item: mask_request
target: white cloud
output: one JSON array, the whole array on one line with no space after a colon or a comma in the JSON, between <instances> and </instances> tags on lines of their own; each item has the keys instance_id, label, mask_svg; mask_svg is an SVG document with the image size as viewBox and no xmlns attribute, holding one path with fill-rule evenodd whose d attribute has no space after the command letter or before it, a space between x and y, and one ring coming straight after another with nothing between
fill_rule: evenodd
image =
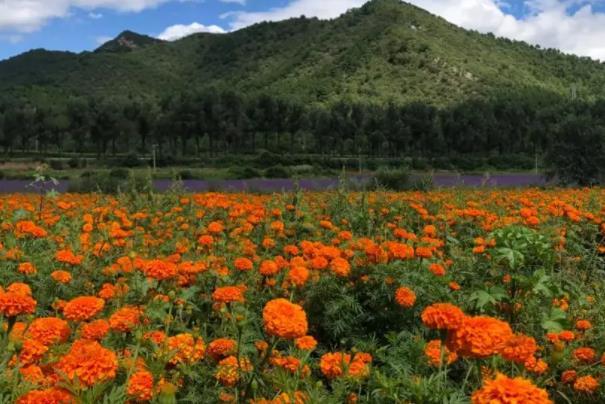
<instances>
[{"instance_id":1,"label":"white cloud","mask_svg":"<svg viewBox=\"0 0 605 404\"><path fill-rule=\"evenodd\" d=\"M525 0L524 5L531 14L521 19L502 11L510 9L507 2L500 0L408 0L409 2L440 16L457 25L482 32L492 32L496 35L524 41L544 47L557 48L569 53L605 60L605 13L595 11L592 5L602 0ZM262 21L274 21L303 15L327 19L336 17L351 8L361 6L366 0L292 0L286 6L262 12L233 12L224 14L222 18L231 18L230 29L238 29ZM576 6L577 10L569 14L571 6Z\"/></svg>"},{"instance_id":2,"label":"white cloud","mask_svg":"<svg viewBox=\"0 0 605 404\"><path fill-rule=\"evenodd\" d=\"M46 24L49 20L68 16L73 8L77 8L89 11L105 8L125 12L138 12L150 7L154 7L169 0L0 0L0 32L15 32L24 33L36 31Z\"/></svg>"},{"instance_id":3,"label":"white cloud","mask_svg":"<svg viewBox=\"0 0 605 404\"><path fill-rule=\"evenodd\" d=\"M114 39L113 37L109 36L100 36L94 39L97 45L102 45Z\"/></svg>"},{"instance_id":4,"label":"white cloud","mask_svg":"<svg viewBox=\"0 0 605 404\"><path fill-rule=\"evenodd\" d=\"M171 26L165 29L162 33L157 36L160 39L168 41L172 41L197 33L205 32L210 33L225 33L224 29L216 25L211 25L207 26L196 22L188 25L183 25L179 24Z\"/></svg>"},{"instance_id":5,"label":"white cloud","mask_svg":"<svg viewBox=\"0 0 605 404\"><path fill-rule=\"evenodd\" d=\"M234 3L242 5L242 6L246 4L247 0L220 0L221 2L226 3Z\"/></svg>"},{"instance_id":6,"label":"white cloud","mask_svg":"<svg viewBox=\"0 0 605 404\"><path fill-rule=\"evenodd\" d=\"M232 29L238 29L262 21L272 21L281 20L293 17L298 17L304 14L306 17L334 18L351 8L358 7L364 4L368 0L293 0L286 6L277 8L273 8L267 11L255 12L231 12L225 14L221 17L233 19L230 25Z\"/></svg>"},{"instance_id":7,"label":"white cloud","mask_svg":"<svg viewBox=\"0 0 605 404\"><path fill-rule=\"evenodd\" d=\"M103 18L103 15L104 14L91 12L88 14L89 18L94 19L99 19Z\"/></svg>"}]
</instances>

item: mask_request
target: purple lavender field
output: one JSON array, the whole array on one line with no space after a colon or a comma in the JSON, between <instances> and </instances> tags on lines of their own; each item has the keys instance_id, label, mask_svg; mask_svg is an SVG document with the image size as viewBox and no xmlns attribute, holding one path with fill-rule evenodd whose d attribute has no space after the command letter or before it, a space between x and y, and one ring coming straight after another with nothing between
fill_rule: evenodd
<instances>
[{"instance_id":1,"label":"purple lavender field","mask_svg":"<svg viewBox=\"0 0 605 404\"><path fill-rule=\"evenodd\" d=\"M339 178L315 178L311 179L259 179L237 180L182 180L182 185L185 190L191 192L220 191L278 192L298 189L314 191L330 190L338 188ZM437 174L432 177L432 183L436 188L463 187L520 187L541 186L547 183L543 176L529 173L512 173L488 176L480 175L467 175ZM49 191L53 190L64 193L69 190L69 181L61 181L58 185L48 184L37 188L31 187L31 181L25 180L0 180L0 193L15 193ZM171 180L154 180L154 186L157 191L164 192L170 189L175 183ZM348 179L353 184L361 185L373 180L368 176L355 176Z\"/></svg>"}]
</instances>

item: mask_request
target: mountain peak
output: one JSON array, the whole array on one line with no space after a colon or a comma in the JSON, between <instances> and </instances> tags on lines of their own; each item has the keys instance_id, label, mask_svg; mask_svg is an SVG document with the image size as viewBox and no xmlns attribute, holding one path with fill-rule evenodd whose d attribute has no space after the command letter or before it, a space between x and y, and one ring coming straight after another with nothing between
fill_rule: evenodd
<instances>
[{"instance_id":1,"label":"mountain peak","mask_svg":"<svg viewBox=\"0 0 605 404\"><path fill-rule=\"evenodd\" d=\"M164 42L156 38L134 32L126 29L113 39L105 43L98 48L97 48L95 52L126 52L142 48L151 45Z\"/></svg>"}]
</instances>

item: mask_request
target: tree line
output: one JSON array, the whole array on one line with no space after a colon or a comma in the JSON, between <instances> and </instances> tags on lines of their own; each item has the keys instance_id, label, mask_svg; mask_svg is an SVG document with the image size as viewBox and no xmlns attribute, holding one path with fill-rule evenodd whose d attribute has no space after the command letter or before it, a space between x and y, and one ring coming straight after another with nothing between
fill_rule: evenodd
<instances>
[{"instance_id":1,"label":"tree line","mask_svg":"<svg viewBox=\"0 0 605 404\"><path fill-rule=\"evenodd\" d=\"M152 102L126 98L118 99L72 98L66 103L54 105L39 105L27 100L0 100L0 146L6 155L19 151L94 153L100 157L125 153L148 154L154 146L161 155L182 156L237 154L254 154L263 150L281 153L336 155L359 155L379 157L520 154L546 153L554 148L561 130L574 126L574 121L598 131L605 125L605 101L586 102L545 95L500 96L489 99L465 101L453 106L439 107L423 103L375 105L342 101L329 106L312 106L269 95L247 96L227 91L205 91L193 93L183 93Z\"/></svg>"}]
</instances>

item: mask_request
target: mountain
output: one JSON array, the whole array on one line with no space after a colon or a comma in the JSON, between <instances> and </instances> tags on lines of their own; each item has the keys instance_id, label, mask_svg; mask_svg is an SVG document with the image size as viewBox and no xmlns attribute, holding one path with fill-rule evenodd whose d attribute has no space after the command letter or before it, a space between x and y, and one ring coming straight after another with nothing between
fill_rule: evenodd
<instances>
[{"instance_id":1,"label":"mountain","mask_svg":"<svg viewBox=\"0 0 605 404\"><path fill-rule=\"evenodd\" d=\"M506 93L543 93L566 97L573 91L581 100L597 99L605 85L605 65L596 61L513 41L462 29L419 8L397 0L373 0L360 7L329 21L302 17L279 22L261 23L227 34L196 34L174 42L165 42L127 31L94 52L75 53L34 50L0 62L0 90L6 94L30 97L40 102L56 102L70 95L117 96L145 98L157 98L178 91L210 87L232 89L247 93L269 93L313 104L328 104L341 100L375 103L423 101L437 105L449 105L466 99L491 97Z\"/></svg>"},{"instance_id":2,"label":"mountain","mask_svg":"<svg viewBox=\"0 0 605 404\"><path fill-rule=\"evenodd\" d=\"M143 48L152 45L162 43L163 41L149 36L143 35L128 30L121 33L114 39L103 44L94 51L97 52L127 52Z\"/></svg>"}]
</instances>

